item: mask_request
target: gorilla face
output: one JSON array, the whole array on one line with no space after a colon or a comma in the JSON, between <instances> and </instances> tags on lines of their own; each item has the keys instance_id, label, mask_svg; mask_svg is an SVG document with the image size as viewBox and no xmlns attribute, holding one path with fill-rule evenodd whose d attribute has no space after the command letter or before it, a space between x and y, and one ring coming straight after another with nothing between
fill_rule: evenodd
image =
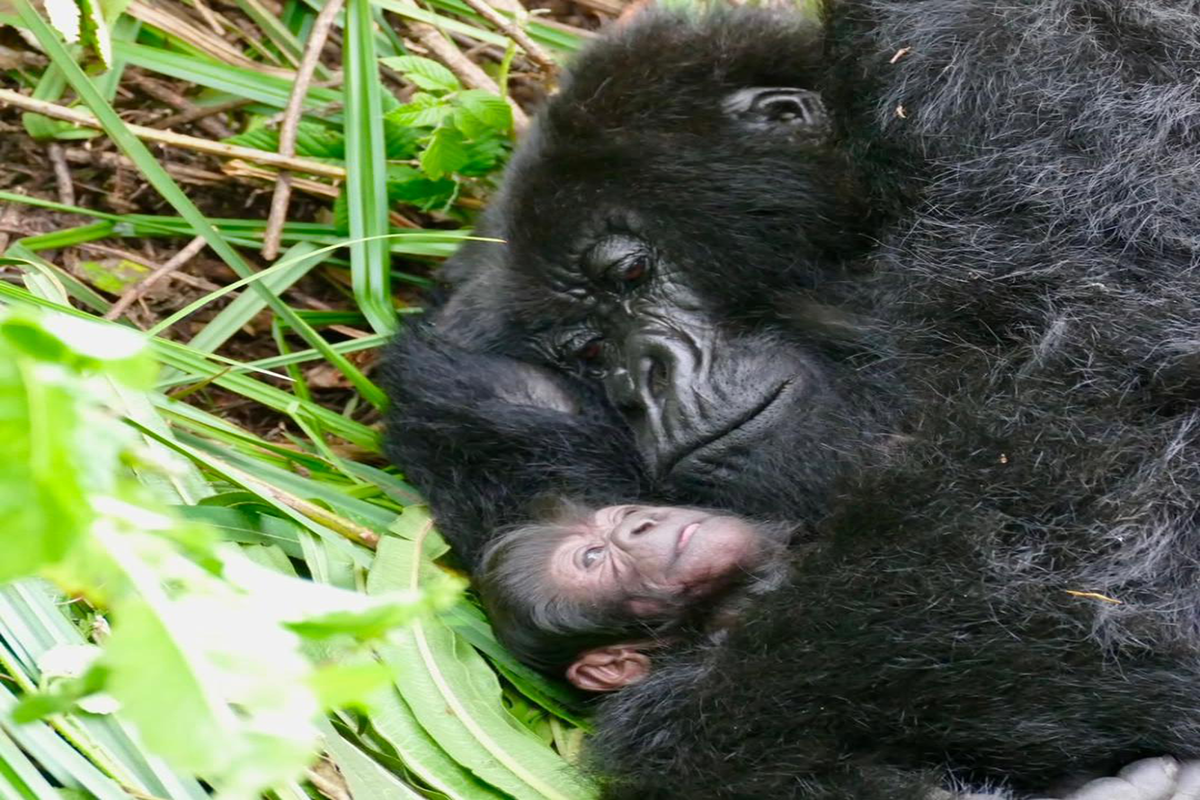
<instances>
[{"instance_id":1,"label":"gorilla face","mask_svg":"<svg viewBox=\"0 0 1200 800\"><path fill-rule=\"evenodd\" d=\"M663 476L742 451L762 449L780 411L820 391L820 377L801 352L770 334L719 326L714 308L689 284L685 271L632 226L608 229L583 244L576 259L557 270L559 281L545 290L556 302L558 323L539 332L529 343L542 359L600 384L609 402L625 419L652 474Z\"/></svg>"},{"instance_id":2,"label":"gorilla face","mask_svg":"<svg viewBox=\"0 0 1200 800\"><path fill-rule=\"evenodd\" d=\"M780 18L783 30L756 33L785 37L787 46L723 47L707 38L690 69L647 77L633 65L581 72L553 99L510 166L505 183L479 231L504 243L471 243L444 268L456 291L437 319L445 333L588 382L625 421L650 475L671 484L754 479L749 457L757 471L795 458L796 450L828 439L821 417L836 401L819 350L778 320L787 294L811 289L832 278L846 254L861 246L864 204L842 151L832 145L833 126L816 91L818 49L796 48L797 22ZM641 25L626 49L609 47L610 57L634 54L646 46L692 48L689 29L674 19L665 28ZM628 81L678 84L665 102L642 108L645 95L631 90ZM730 35L747 36L745 25L730 30Z\"/></svg>"}]
</instances>

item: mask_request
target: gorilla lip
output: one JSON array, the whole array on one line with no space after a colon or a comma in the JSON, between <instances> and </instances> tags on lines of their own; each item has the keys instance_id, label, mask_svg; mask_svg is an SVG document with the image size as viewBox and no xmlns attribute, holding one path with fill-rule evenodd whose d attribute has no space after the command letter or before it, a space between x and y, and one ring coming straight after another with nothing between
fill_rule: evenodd
<instances>
[{"instance_id":1,"label":"gorilla lip","mask_svg":"<svg viewBox=\"0 0 1200 800\"><path fill-rule=\"evenodd\" d=\"M762 400L736 419L729 425L702 439L692 449L681 452L668 462L661 470L662 475L670 474L678 465L688 457L696 454L716 444L726 437L747 425L769 410L786 392L794 382L796 378L790 378L783 381L773 390L767 393Z\"/></svg>"}]
</instances>

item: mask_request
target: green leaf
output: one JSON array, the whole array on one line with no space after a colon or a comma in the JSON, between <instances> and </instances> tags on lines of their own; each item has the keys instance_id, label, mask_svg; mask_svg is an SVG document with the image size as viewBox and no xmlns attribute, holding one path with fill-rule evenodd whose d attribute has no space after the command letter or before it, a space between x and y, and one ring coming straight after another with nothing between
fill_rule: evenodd
<instances>
[{"instance_id":1,"label":"green leaf","mask_svg":"<svg viewBox=\"0 0 1200 800\"><path fill-rule=\"evenodd\" d=\"M468 162L458 169L459 174L466 176L484 176L498 169L508 157L510 150L510 144L505 140L493 134L482 139L467 144Z\"/></svg>"},{"instance_id":2,"label":"green leaf","mask_svg":"<svg viewBox=\"0 0 1200 800\"><path fill-rule=\"evenodd\" d=\"M436 180L447 174L453 173L468 162L469 156L463 142L462 134L454 128L442 127L435 130L426 149L418 159L423 170L429 178Z\"/></svg>"},{"instance_id":3,"label":"green leaf","mask_svg":"<svg viewBox=\"0 0 1200 800\"><path fill-rule=\"evenodd\" d=\"M420 148L420 136L418 132L413 130L411 125L399 124L391 119L392 112L385 116L384 123L385 148L386 156L390 160L407 160L415 157Z\"/></svg>"},{"instance_id":4,"label":"green leaf","mask_svg":"<svg viewBox=\"0 0 1200 800\"><path fill-rule=\"evenodd\" d=\"M102 63L106 69L111 68L113 61L113 50L110 32L99 0L80 0L81 9L83 13L82 26L84 43L90 45L100 57Z\"/></svg>"},{"instance_id":5,"label":"green leaf","mask_svg":"<svg viewBox=\"0 0 1200 800\"><path fill-rule=\"evenodd\" d=\"M444 92L456 91L462 87L457 78L448 68L436 61L426 58L408 55L380 59L384 65L401 73L409 80L421 89Z\"/></svg>"},{"instance_id":6,"label":"green leaf","mask_svg":"<svg viewBox=\"0 0 1200 800\"><path fill-rule=\"evenodd\" d=\"M401 203L415 206L424 211L444 209L458 196L458 183L451 179L429 180L414 169L404 166L398 166L389 171L388 195L390 204Z\"/></svg>"},{"instance_id":7,"label":"green leaf","mask_svg":"<svg viewBox=\"0 0 1200 800\"><path fill-rule=\"evenodd\" d=\"M425 730L449 755L485 781L516 797L570 800L590 796L586 787L577 782L568 764L522 726L503 708L498 680L479 654L441 621L421 619L395 637L392 644L378 646L378 652L400 677L395 684ZM406 588L413 591L438 578L440 570L427 559L425 544L431 545L430 556L446 547L433 531L425 509L411 508L402 516L394 528L411 539L389 537L382 540L367 583L369 593Z\"/></svg>"},{"instance_id":8,"label":"green leaf","mask_svg":"<svg viewBox=\"0 0 1200 800\"><path fill-rule=\"evenodd\" d=\"M300 156L309 158L343 160L345 156L345 137L340 133L321 124L301 121L297 127L295 153ZM280 140L279 131L265 128L258 128L222 140L226 143L278 153Z\"/></svg>"},{"instance_id":9,"label":"green leaf","mask_svg":"<svg viewBox=\"0 0 1200 800\"><path fill-rule=\"evenodd\" d=\"M470 138L477 138L492 132L506 132L512 128L512 115L510 106L503 98L483 90L466 90L455 95L455 123L457 128Z\"/></svg>"},{"instance_id":10,"label":"green leaf","mask_svg":"<svg viewBox=\"0 0 1200 800\"><path fill-rule=\"evenodd\" d=\"M369 0L351 0L346 4L345 45L343 50L346 156L349 166L345 188L349 225L352 288L357 305L377 334L396 331L397 323L390 286L391 274L387 242L381 238L389 233L386 175L387 169L383 116L383 93L374 52L375 24Z\"/></svg>"},{"instance_id":11,"label":"green leaf","mask_svg":"<svg viewBox=\"0 0 1200 800\"><path fill-rule=\"evenodd\" d=\"M4 457L0 461L0 519L4 520L5 557L0 560L0 582L33 573L44 565L59 561L90 525L94 515L86 499L83 471L75 458L79 429L84 424L70 383L58 368L38 367L32 359L15 357L13 350L0 344L0 441L4 441Z\"/></svg>"},{"instance_id":12,"label":"green leaf","mask_svg":"<svg viewBox=\"0 0 1200 800\"><path fill-rule=\"evenodd\" d=\"M391 672L381 663L374 661L356 663L334 664L315 670L309 682L323 707L330 710L350 707L367 708L370 697L376 694L388 684Z\"/></svg>"},{"instance_id":13,"label":"green leaf","mask_svg":"<svg viewBox=\"0 0 1200 800\"><path fill-rule=\"evenodd\" d=\"M352 797L365 799L376 798L388 798L392 800L422 800L423 796L411 788L336 732L329 723L325 722L322 728L326 747L336 762L339 770L345 779Z\"/></svg>"},{"instance_id":14,"label":"green leaf","mask_svg":"<svg viewBox=\"0 0 1200 800\"><path fill-rule=\"evenodd\" d=\"M387 114L387 120L397 125L409 128L414 127L436 127L453 112L453 106L447 101L429 94L419 93L414 95L412 99L408 104L402 105Z\"/></svg>"}]
</instances>

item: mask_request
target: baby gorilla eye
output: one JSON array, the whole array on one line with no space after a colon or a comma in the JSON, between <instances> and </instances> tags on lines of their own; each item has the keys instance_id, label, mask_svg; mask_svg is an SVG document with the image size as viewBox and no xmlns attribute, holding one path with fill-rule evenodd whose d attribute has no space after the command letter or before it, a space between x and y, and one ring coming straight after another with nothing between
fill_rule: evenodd
<instances>
[{"instance_id":1,"label":"baby gorilla eye","mask_svg":"<svg viewBox=\"0 0 1200 800\"><path fill-rule=\"evenodd\" d=\"M602 546L596 546L585 549L580 558L581 565L586 569L591 567L600 557L604 549Z\"/></svg>"}]
</instances>

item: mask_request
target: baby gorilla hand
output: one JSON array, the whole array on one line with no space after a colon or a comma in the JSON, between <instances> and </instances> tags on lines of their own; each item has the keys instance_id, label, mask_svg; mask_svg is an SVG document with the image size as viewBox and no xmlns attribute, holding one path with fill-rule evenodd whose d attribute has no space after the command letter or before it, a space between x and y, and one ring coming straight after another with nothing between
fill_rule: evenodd
<instances>
[{"instance_id":1,"label":"baby gorilla hand","mask_svg":"<svg viewBox=\"0 0 1200 800\"><path fill-rule=\"evenodd\" d=\"M1178 761L1170 757L1144 759L1133 763L1121 770L1116 777L1106 777L1093 780L1065 795L1054 795L1061 800L1200 800L1200 761ZM972 793L952 795L945 793L939 799L931 796L930 800L988 800L1015 800L1014 796L1005 792L991 793ZM1035 800L1052 800L1047 797L1040 797Z\"/></svg>"},{"instance_id":2,"label":"baby gorilla hand","mask_svg":"<svg viewBox=\"0 0 1200 800\"><path fill-rule=\"evenodd\" d=\"M1200 800L1200 761L1187 761L1181 762L1169 757L1143 759L1133 763L1121 770L1116 777L1103 778L1092 781L1066 796L1063 800Z\"/></svg>"}]
</instances>

